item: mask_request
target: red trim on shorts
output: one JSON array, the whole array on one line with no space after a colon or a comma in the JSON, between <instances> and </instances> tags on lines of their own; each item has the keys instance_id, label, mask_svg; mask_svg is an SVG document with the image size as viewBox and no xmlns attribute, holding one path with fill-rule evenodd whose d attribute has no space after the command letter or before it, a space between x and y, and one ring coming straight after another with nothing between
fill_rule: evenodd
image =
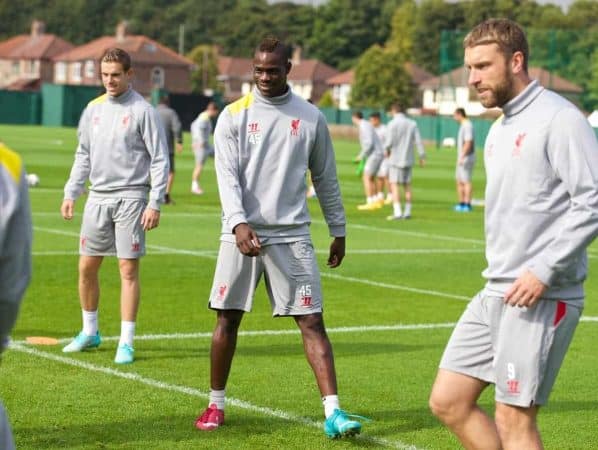
<instances>
[{"instance_id":1,"label":"red trim on shorts","mask_svg":"<svg viewBox=\"0 0 598 450\"><path fill-rule=\"evenodd\" d=\"M558 301L557 304L553 326L557 326L565 316L566 314L567 305L566 303L562 301Z\"/></svg>"}]
</instances>

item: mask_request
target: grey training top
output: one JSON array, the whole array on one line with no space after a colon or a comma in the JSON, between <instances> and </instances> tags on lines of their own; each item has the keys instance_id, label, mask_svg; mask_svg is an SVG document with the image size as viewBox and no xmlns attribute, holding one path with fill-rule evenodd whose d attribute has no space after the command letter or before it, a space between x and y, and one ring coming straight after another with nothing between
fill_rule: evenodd
<instances>
[{"instance_id":1,"label":"grey training top","mask_svg":"<svg viewBox=\"0 0 598 450\"><path fill-rule=\"evenodd\" d=\"M215 131L215 164L223 212L222 221L222 240L234 242L233 228L240 223L248 223L256 232L261 239L266 238L271 243L296 240L309 235L310 217L306 201L306 173L310 169L313 184L331 235L337 237L345 236L345 215L338 182L333 147L324 116L316 107L292 93L290 87L283 96L271 98L263 97L255 87L252 92L226 107L218 119Z\"/></svg>"},{"instance_id":2,"label":"grey training top","mask_svg":"<svg viewBox=\"0 0 598 450\"><path fill-rule=\"evenodd\" d=\"M176 111L164 104L159 104L156 108L163 125L169 154L173 156L175 149L175 141L179 144L183 144L183 137L181 123Z\"/></svg>"},{"instance_id":3,"label":"grey training top","mask_svg":"<svg viewBox=\"0 0 598 450\"><path fill-rule=\"evenodd\" d=\"M83 192L87 178L91 182L90 197L146 198L149 191L149 208L159 210L164 198L169 168L168 151L163 128L157 112L140 94L129 88L126 92L116 98L105 94L90 102L82 114L79 124L78 133L79 141L69 179L64 187L64 199L76 200Z\"/></svg>"},{"instance_id":4,"label":"grey training top","mask_svg":"<svg viewBox=\"0 0 598 450\"><path fill-rule=\"evenodd\" d=\"M594 132L585 118L573 104L533 81L522 92L503 107L504 115L493 124L486 140L484 152L487 181L485 203L486 254L488 266L482 275L488 280L487 289L493 293L502 296L515 279L528 269L549 287L544 297L583 302L583 282L587 273L586 249L598 233L598 144Z\"/></svg>"},{"instance_id":5,"label":"grey training top","mask_svg":"<svg viewBox=\"0 0 598 450\"><path fill-rule=\"evenodd\" d=\"M390 165L402 168L412 167L414 164L414 148L417 147L420 159L425 159L425 151L421 139L420 134L415 121L407 117L402 113L397 113L387 125L387 132L384 147L390 150L389 161Z\"/></svg>"},{"instance_id":6,"label":"grey training top","mask_svg":"<svg viewBox=\"0 0 598 450\"><path fill-rule=\"evenodd\" d=\"M7 344L9 335L15 323L23 295L30 281L32 269L31 265L32 225L27 182L24 168L20 157L0 143L0 353Z\"/></svg>"},{"instance_id":7,"label":"grey training top","mask_svg":"<svg viewBox=\"0 0 598 450\"><path fill-rule=\"evenodd\" d=\"M192 145L194 149L203 149L209 146L209 139L211 134L213 130L211 118L206 111L202 111L198 116L192 123L190 128L192 141Z\"/></svg>"},{"instance_id":8,"label":"grey training top","mask_svg":"<svg viewBox=\"0 0 598 450\"><path fill-rule=\"evenodd\" d=\"M466 141L471 141L471 148L470 152L465 157L465 161L470 160L474 158L475 150L474 131L473 124L469 119L464 119L461 123L458 131L457 144L457 159L458 161L462 153Z\"/></svg>"},{"instance_id":9,"label":"grey training top","mask_svg":"<svg viewBox=\"0 0 598 450\"><path fill-rule=\"evenodd\" d=\"M358 127L359 127L359 136L361 151L359 155L360 160L376 154L383 155L383 147L375 128L367 119L360 119Z\"/></svg>"}]
</instances>

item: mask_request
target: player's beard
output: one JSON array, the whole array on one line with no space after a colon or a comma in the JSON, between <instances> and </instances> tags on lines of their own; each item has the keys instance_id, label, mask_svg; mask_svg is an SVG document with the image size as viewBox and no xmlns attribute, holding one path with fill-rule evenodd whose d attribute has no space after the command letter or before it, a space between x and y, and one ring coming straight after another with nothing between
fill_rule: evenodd
<instances>
[{"instance_id":1,"label":"player's beard","mask_svg":"<svg viewBox=\"0 0 598 450\"><path fill-rule=\"evenodd\" d=\"M501 81L496 84L495 86L486 88L491 92L491 95L484 98L480 98L480 101L484 107L489 108L497 107L501 108L513 98L514 81L514 77L508 66L505 66L504 75Z\"/></svg>"}]
</instances>

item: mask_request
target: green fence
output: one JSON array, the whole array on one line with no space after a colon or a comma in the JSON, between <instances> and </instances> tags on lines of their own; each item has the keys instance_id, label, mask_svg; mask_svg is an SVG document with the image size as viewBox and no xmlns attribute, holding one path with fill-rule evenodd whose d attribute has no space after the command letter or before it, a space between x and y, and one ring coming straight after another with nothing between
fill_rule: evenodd
<instances>
[{"instance_id":1,"label":"green fence","mask_svg":"<svg viewBox=\"0 0 598 450\"><path fill-rule=\"evenodd\" d=\"M456 138L457 136L459 125L452 117L442 116L409 116L415 120L423 140L435 142L437 146L440 146L444 138L451 137ZM341 110L334 108L320 108L327 120L328 124L345 125L351 125L351 111ZM492 120L487 119L469 118L473 124L476 138L476 147L482 145L493 122ZM375 109L362 109L363 117L368 117ZM383 123L386 123L391 119L386 113L380 112Z\"/></svg>"},{"instance_id":2,"label":"green fence","mask_svg":"<svg viewBox=\"0 0 598 450\"><path fill-rule=\"evenodd\" d=\"M42 118L41 123L45 126L76 126L83 110L90 101L103 93L103 88L96 86L77 86L52 84L44 83L41 91L42 99Z\"/></svg>"},{"instance_id":3,"label":"green fence","mask_svg":"<svg viewBox=\"0 0 598 450\"><path fill-rule=\"evenodd\" d=\"M27 92L0 90L0 123L11 124L39 124L41 115L41 96L39 92Z\"/></svg>"}]
</instances>

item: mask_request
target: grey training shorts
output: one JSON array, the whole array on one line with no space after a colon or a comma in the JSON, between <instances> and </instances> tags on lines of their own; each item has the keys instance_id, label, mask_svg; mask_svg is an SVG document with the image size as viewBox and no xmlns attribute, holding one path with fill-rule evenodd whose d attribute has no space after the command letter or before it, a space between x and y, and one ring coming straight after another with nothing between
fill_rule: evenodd
<instances>
[{"instance_id":1,"label":"grey training shorts","mask_svg":"<svg viewBox=\"0 0 598 450\"><path fill-rule=\"evenodd\" d=\"M381 163L377 173L376 176L380 178L387 178L389 174L389 169L390 165L388 157L384 157Z\"/></svg>"},{"instance_id":2,"label":"grey training shorts","mask_svg":"<svg viewBox=\"0 0 598 450\"><path fill-rule=\"evenodd\" d=\"M259 257L250 257L243 255L233 243L222 241L220 247L209 303L210 308L218 310L241 310L247 312L251 311L254 293L263 273L265 279L266 287L274 316L290 316L317 313L322 311L322 299L320 277L314 250L310 239L294 242L262 246Z\"/></svg>"},{"instance_id":3,"label":"grey training shorts","mask_svg":"<svg viewBox=\"0 0 598 450\"><path fill-rule=\"evenodd\" d=\"M471 300L456 326L441 359L440 368L467 375L494 384L496 401L506 404L523 407L546 404L581 314L581 308L557 300L541 299L533 308L521 308L507 305L501 297L486 295L483 291Z\"/></svg>"},{"instance_id":4,"label":"grey training shorts","mask_svg":"<svg viewBox=\"0 0 598 450\"><path fill-rule=\"evenodd\" d=\"M195 163L199 165L199 164L203 165L210 156L214 157L214 147L208 144L204 145L206 146L195 145L193 149L195 157Z\"/></svg>"},{"instance_id":5,"label":"grey training shorts","mask_svg":"<svg viewBox=\"0 0 598 450\"><path fill-rule=\"evenodd\" d=\"M463 165L457 163L456 167L455 176L458 182L466 183L471 182L472 178L473 170L476 162L475 155L470 155L465 158Z\"/></svg>"},{"instance_id":6,"label":"grey training shorts","mask_svg":"<svg viewBox=\"0 0 598 450\"><path fill-rule=\"evenodd\" d=\"M412 167L401 167L390 165L388 178L390 183L409 184L411 183L412 173Z\"/></svg>"},{"instance_id":7,"label":"grey training shorts","mask_svg":"<svg viewBox=\"0 0 598 450\"><path fill-rule=\"evenodd\" d=\"M139 199L98 198L89 198L86 203L83 215L80 237L80 254L87 256L116 256L122 259L137 259L145 254L145 232L141 224L141 218L147 206L147 201Z\"/></svg>"},{"instance_id":8,"label":"grey training shorts","mask_svg":"<svg viewBox=\"0 0 598 450\"><path fill-rule=\"evenodd\" d=\"M374 153L369 155L364 166L364 173L370 176L375 176L379 170L381 164L385 156L381 153Z\"/></svg>"}]
</instances>

